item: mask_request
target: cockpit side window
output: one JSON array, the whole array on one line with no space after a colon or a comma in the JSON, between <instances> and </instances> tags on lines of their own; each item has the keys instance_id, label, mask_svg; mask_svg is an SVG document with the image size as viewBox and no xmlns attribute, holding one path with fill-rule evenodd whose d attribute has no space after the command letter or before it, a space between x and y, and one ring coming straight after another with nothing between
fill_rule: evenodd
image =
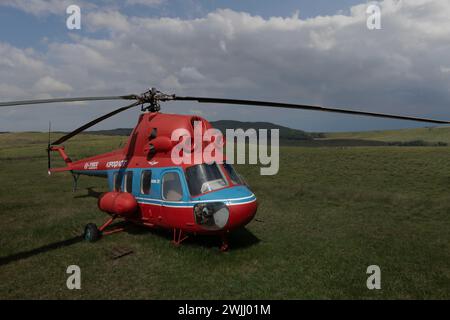
<instances>
[{"instance_id":1,"label":"cockpit side window","mask_svg":"<svg viewBox=\"0 0 450 320\"><path fill-rule=\"evenodd\" d=\"M124 176L124 192L132 193L133 177L133 173L132 171L128 171Z\"/></svg>"},{"instance_id":2,"label":"cockpit side window","mask_svg":"<svg viewBox=\"0 0 450 320\"><path fill-rule=\"evenodd\" d=\"M164 173L162 184L162 196L164 200L171 201L181 201L183 197L183 192L179 174L175 172L169 172L165 174Z\"/></svg>"},{"instance_id":3,"label":"cockpit side window","mask_svg":"<svg viewBox=\"0 0 450 320\"><path fill-rule=\"evenodd\" d=\"M122 179L120 179L119 174L117 171L115 174L114 172L113 179L113 183L114 191L119 192L121 191L121 185Z\"/></svg>"},{"instance_id":4,"label":"cockpit side window","mask_svg":"<svg viewBox=\"0 0 450 320\"><path fill-rule=\"evenodd\" d=\"M151 180L152 174L151 170L144 170L141 175L141 194L149 195L151 190Z\"/></svg>"}]
</instances>

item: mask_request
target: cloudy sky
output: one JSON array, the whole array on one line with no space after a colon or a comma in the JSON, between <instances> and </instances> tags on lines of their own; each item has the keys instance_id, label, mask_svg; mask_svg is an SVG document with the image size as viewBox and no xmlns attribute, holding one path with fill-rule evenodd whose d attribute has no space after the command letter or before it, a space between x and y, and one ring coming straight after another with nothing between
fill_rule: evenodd
<instances>
[{"instance_id":1,"label":"cloudy sky","mask_svg":"<svg viewBox=\"0 0 450 320\"><path fill-rule=\"evenodd\" d=\"M450 119L450 0L387 0L378 2L381 9L381 30L369 30L366 23L368 2L361 0L270 1L266 0L100 0L96 1L56 0L0 0L0 101L37 98L140 93L153 86L172 94L257 99L316 104L369 111ZM312 112L231 106L199 105L192 103L165 103L162 111L170 113L197 113L210 120L229 119L252 121L268 121L310 131L335 131L413 127L421 124ZM120 101L94 103L2 108L0 112L0 131L37 130L45 131L50 120L55 130L70 130L95 117L121 106ZM95 129L134 126L138 112L136 108L98 125ZM66 26L66 7L75 3L81 7L81 30L68 30Z\"/></svg>"}]
</instances>

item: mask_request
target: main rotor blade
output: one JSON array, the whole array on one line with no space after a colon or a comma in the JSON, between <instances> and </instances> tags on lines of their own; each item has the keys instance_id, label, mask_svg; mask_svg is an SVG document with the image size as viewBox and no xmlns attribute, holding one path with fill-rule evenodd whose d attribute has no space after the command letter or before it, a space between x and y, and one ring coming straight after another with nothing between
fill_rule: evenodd
<instances>
[{"instance_id":1,"label":"main rotor blade","mask_svg":"<svg viewBox=\"0 0 450 320\"><path fill-rule=\"evenodd\" d=\"M52 145L57 145L62 143L66 141L76 135L89 128L102 121L119 113L141 104L140 102L136 102L132 104L127 106L122 107L102 116L93 120L78 128L64 136L50 144Z\"/></svg>"},{"instance_id":2,"label":"main rotor blade","mask_svg":"<svg viewBox=\"0 0 450 320\"><path fill-rule=\"evenodd\" d=\"M63 98L46 99L30 100L15 101L5 102L0 102L0 107L17 106L27 105L40 104L56 103L67 102L92 101L109 100L137 100L139 96L133 95L125 95L123 96L114 96L92 97L85 97Z\"/></svg>"},{"instance_id":3,"label":"main rotor blade","mask_svg":"<svg viewBox=\"0 0 450 320\"><path fill-rule=\"evenodd\" d=\"M198 97L187 97L175 96L173 100L188 101L196 101L200 103L217 103L224 104L245 105L269 107L282 108L319 111L348 114L384 118L404 120L432 123L441 124L450 124L450 121L416 117L412 117L392 114L378 113L355 110L336 108L332 108L310 105L295 104L263 101L244 100L216 98Z\"/></svg>"}]
</instances>

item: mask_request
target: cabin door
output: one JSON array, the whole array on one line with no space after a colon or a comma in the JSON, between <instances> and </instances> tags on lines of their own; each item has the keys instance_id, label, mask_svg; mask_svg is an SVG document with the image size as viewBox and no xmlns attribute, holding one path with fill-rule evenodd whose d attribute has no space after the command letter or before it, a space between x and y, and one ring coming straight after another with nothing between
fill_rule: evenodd
<instances>
[{"instance_id":1,"label":"cabin door","mask_svg":"<svg viewBox=\"0 0 450 320\"><path fill-rule=\"evenodd\" d=\"M139 191L137 197L140 209L141 218L144 223L148 223L154 225L158 225L162 219L161 214L161 204L159 200L159 196L160 192L159 187L159 180L154 171L150 169L143 169L140 174Z\"/></svg>"},{"instance_id":2,"label":"cabin door","mask_svg":"<svg viewBox=\"0 0 450 320\"><path fill-rule=\"evenodd\" d=\"M179 172L172 170L168 170L163 173L161 180L161 194L162 204L161 213L166 222L173 221L172 216L180 213L176 211L182 206L182 202L184 197L182 184L181 179Z\"/></svg>"}]
</instances>

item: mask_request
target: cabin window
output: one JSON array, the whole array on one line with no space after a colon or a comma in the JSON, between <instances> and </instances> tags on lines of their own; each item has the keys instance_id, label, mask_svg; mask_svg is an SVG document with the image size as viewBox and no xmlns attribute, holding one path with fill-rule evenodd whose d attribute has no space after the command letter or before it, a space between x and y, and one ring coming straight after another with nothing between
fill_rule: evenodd
<instances>
[{"instance_id":1,"label":"cabin window","mask_svg":"<svg viewBox=\"0 0 450 320\"><path fill-rule=\"evenodd\" d=\"M128 171L124 176L124 192L132 193L133 176L133 172L132 171Z\"/></svg>"},{"instance_id":2,"label":"cabin window","mask_svg":"<svg viewBox=\"0 0 450 320\"><path fill-rule=\"evenodd\" d=\"M197 165L190 167L186 169L186 176L189 189L190 193L194 196L226 187L227 183L220 169L216 163L211 164L205 164Z\"/></svg>"},{"instance_id":3,"label":"cabin window","mask_svg":"<svg viewBox=\"0 0 450 320\"><path fill-rule=\"evenodd\" d=\"M227 163L224 163L223 165L231 180L233 184L244 184L239 174L237 173L232 165Z\"/></svg>"},{"instance_id":4,"label":"cabin window","mask_svg":"<svg viewBox=\"0 0 450 320\"><path fill-rule=\"evenodd\" d=\"M121 180L119 176L119 173L117 172L115 173L114 173L113 177L113 181L114 191L119 192L121 191Z\"/></svg>"},{"instance_id":5,"label":"cabin window","mask_svg":"<svg viewBox=\"0 0 450 320\"><path fill-rule=\"evenodd\" d=\"M142 172L141 177L141 194L145 194L148 195L150 194L151 186L151 180L152 174L151 170L146 170Z\"/></svg>"},{"instance_id":6,"label":"cabin window","mask_svg":"<svg viewBox=\"0 0 450 320\"><path fill-rule=\"evenodd\" d=\"M164 200L173 201L178 201L182 200L182 196L183 194L181 182L178 173L174 172L169 172L164 175L162 183L162 195Z\"/></svg>"}]
</instances>

